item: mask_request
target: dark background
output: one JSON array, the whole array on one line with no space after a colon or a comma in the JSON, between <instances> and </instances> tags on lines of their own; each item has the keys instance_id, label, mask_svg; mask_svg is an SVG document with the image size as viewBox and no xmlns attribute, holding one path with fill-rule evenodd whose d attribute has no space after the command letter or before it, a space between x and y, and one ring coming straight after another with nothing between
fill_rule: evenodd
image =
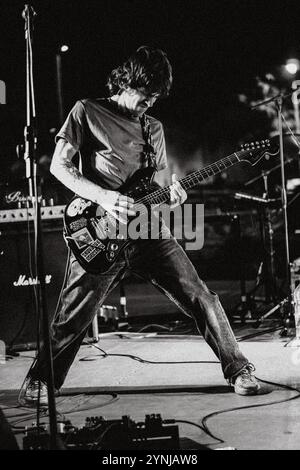
<instances>
[{"instance_id":1,"label":"dark background","mask_svg":"<svg viewBox=\"0 0 300 470\"><path fill-rule=\"evenodd\" d=\"M174 84L170 97L156 105L152 113L163 121L165 126L170 159L180 166L189 159L196 160L201 164L216 159L219 149L231 151L245 136L252 137L253 114L242 107L237 98L238 94L251 92L255 76L270 72L276 73L287 58L300 55L300 3L293 0L271 1L259 0L188 0L184 1L164 0L90 0L80 1L58 0L34 0L30 3L36 10L34 37L34 74L38 121L39 141L39 152L51 154L53 150L53 130L59 127L56 87L56 74L55 57L61 44L67 44L70 48L69 52L62 55L64 103L67 112L78 98L102 96L106 93L105 84L108 73L140 45L144 44L165 49L173 66ZM7 106L1 106L0 169L4 180L9 172L9 167L15 159L15 143L21 141L25 122L25 54L24 21L21 15L25 3L12 0L2 2L0 20L0 78L7 83Z\"/></svg>"}]
</instances>

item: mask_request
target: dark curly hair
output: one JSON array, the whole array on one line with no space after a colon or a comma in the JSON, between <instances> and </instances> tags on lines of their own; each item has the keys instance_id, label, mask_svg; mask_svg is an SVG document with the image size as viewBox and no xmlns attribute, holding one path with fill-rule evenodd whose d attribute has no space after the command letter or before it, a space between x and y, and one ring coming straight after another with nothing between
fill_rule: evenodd
<instances>
[{"instance_id":1,"label":"dark curly hair","mask_svg":"<svg viewBox=\"0 0 300 470\"><path fill-rule=\"evenodd\" d=\"M168 96L172 83L172 68L165 52L159 49L155 49L145 46L141 46L120 66L112 71L108 78L107 85L111 96L118 93L127 87L127 86L134 89L143 88L150 94L158 94L160 98Z\"/></svg>"}]
</instances>

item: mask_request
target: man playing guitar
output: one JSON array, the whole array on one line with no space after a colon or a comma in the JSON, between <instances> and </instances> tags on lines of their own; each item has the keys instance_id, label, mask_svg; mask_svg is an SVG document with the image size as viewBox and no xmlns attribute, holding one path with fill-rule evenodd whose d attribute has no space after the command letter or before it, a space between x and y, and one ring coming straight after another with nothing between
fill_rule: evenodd
<instances>
[{"instance_id":1,"label":"man playing guitar","mask_svg":"<svg viewBox=\"0 0 300 470\"><path fill-rule=\"evenodd\" d=\"M152 165L158 172L167 166L164 132L161 123L146 113L156 100L168 96L172 82L172 69L166 54L160 50L142 46L120 66L112 71L108 79L109 99L86 99L77 101L56 137L56 146L51 165L52 174L79 197L98 205L112 217L122 223L135 215L134 199L120 192L119 188L139 169ZM201 279L184 251L175 239L171 236L163 239L141 239L129 241L122 253L108 271L96 274L84 269L72 252L70 259L69 273L62 296L58 312L53 320L51 329L55 387L58 391L64 380L97 310L128 269L133 273L152 283L162 291L187 315L194 319L199 330L220 361L224 377L237 393L243 395L252 395L258 393L259 385L252 373L254 368L240 350L217 294L211 291ZM47 368L42 347L39 356L29 371L25 395L26 402L33 404L37 402L40 387L40 404L47 404L46 376ZM186 192L175 177L170 189L170 203L172 208L186 200ZM78 152L80 156L79 170L75 165L73 159Z\"/></svg>"}]
</instances>

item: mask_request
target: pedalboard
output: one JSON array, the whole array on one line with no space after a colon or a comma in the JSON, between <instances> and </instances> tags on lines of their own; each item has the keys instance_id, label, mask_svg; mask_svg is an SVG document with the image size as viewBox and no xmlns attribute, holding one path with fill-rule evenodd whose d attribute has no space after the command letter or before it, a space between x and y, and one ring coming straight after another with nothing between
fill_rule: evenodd
<instances>
[{"instance_id":1,"label":"pedalboard","mask_svg":"<svg viewBox=\"0 0 300 470\"><path fill-rule=\"evenodd\" d=\"M58 424L57 432L60 441L66 450L92 450L115 449L133 449L137 450L142 449L180 449L178 426L173 424L175 420L162 420L161 414L151 414L145 416L145 421L141 422L135 422L128 416L123 416L122 419L112 420L108 420L103 417L87 417L83 427L74 427L70 421L66 421ZM48 424L40 424L38 429L36 425L26 428L26 434L23 440L23 450L44 450L49 449L49 443L50 437Z\"/></svg>"}]
</instances>

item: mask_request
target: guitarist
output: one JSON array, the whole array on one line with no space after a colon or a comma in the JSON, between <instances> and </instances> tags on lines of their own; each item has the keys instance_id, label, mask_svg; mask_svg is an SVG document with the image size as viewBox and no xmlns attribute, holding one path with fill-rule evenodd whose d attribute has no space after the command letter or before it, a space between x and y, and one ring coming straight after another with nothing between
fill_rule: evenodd
<instances>
[{"instance_id":1,"label":"guitarist","mask_svg":"<svg viewBox=\"0 0 300 470\"><path fill-rule=\"evenodd\" d=\"M172 69L166 54L160 50L142 46L120 66L111 72L107 83L110 94L108 99L88 99L77 101L56 137L56 146L51 165L51 173L74 193L99 205L119 221L125 222L127 217L135 214L133 200L118 192L118 188L138 169L151 164L158 172L167 166L164 132L161 122L145 114L157 100L167 96L172 85ZM187 315L194 319L199 330L220 361L224 377L237 393L243 395L252 395L258 393L259 385L252 373L254 368L240 350L219 299L198 276L196 271L184 251L173 237L166 239L132 240L109 271L98 275L86 272L71 253L69 274L62 296L58 313L52 322L52 342L55 389L60 389L97 310L111 290L117 285L127 269L151 282L160 289ZM40 390L40 404L47 404L46 367L43 349L27 375L27 382L24 396L27 403L36 404ZM170 194L171 207L184 203L187 196L174 174ZM80 157L79 170L74 163L73 158L79 151Z\"/></svg>"}]
</instances>

